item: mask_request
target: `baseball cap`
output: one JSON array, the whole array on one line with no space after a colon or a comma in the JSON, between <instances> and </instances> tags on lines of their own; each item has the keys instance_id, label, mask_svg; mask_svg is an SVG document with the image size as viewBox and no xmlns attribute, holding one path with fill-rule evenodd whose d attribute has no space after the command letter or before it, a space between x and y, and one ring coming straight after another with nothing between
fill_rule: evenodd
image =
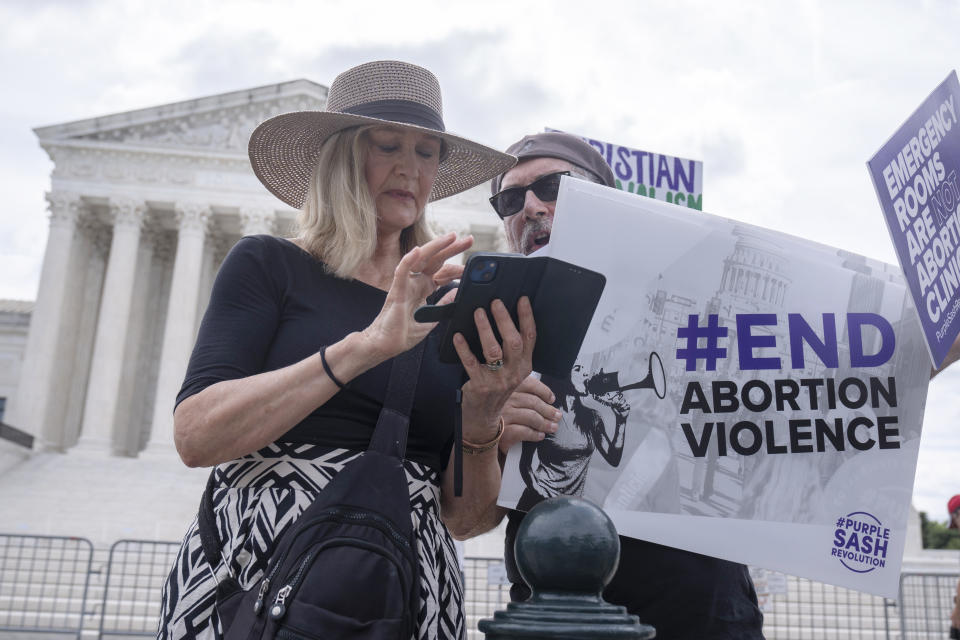
<instances>
[{"instance_id":1,"label":"baseball cap","mask_svg":"<svg viewBox=\"0 0 960 640\"><path fill-rule=\"evenodd\" d=\"M947 505L950 522L949 523L948 528L958 528L954 518L951 515L959 509L960 509L960 493L950 498Z\"/></svg>"}]
</instances>

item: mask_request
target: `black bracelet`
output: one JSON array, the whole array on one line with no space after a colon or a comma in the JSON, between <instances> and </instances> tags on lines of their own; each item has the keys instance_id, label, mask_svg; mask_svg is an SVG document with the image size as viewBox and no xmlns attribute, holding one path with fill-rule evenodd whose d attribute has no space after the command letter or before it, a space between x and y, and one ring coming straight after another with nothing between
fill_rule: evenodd
<instances>
[{"instance_id":1,"label":"black bracelet","mask_svg":"<svg viewBox=\"0 0 960 640\"><path fill-rule=\"evenodd\" d=\"M321 362L325 372L329 378L335 385L341 389L346 389L346 386L337 379L334 375L326 359L325 352L327 347L325 344L320 350L320 354Z\"/></svg>"}]
</instances>

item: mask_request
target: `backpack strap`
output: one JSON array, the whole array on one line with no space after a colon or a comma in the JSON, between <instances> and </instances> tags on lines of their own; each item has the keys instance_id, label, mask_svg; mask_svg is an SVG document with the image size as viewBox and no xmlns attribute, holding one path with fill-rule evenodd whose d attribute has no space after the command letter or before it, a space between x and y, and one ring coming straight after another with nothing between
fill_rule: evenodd
<instances>
[{"instance_id":1,"label":"backpack strap","mask_svg":"<svg viewBox=\"0 0 960 640\"><path fill-rule=\"evenodd\" d=\"M204 556L211 568L217 567L221 559L220 554L221 544L216 524L212 498L215 481L215 469L212 469L202 496L198 513L198 531Z\"/></svg>"},{"instance_id":2,"label":"backpack strap","mask_svg":"<svg viewBox=\"0 0 960 640\"><path fill-rule=\"evenodd\" d=\"M416 390L426 340L422 340L417 346L394 358L386 396L369 448L402 459L405 453L408 432L409 418ZM216 519L213 507L213 492L215 485L215 470L211 470L198 510L198 531L204 556L211 567L217 567L221 560L220 551L222 545L216 524Z\"/></svg>"},{"instance_id":3,"label":"backpack strap","mask_svg":"<svg viewBox=\"0 0 960 640\"><path fill-rule=\"evenodd\" d=\"M369 449L402 459L405 454L409 423L409 417L419 377L419 372L426 339L410 350L398 356L394 360L385 400L370 444ZM458 497L462 496L463 475L462 426L462 390L458 388L455 395L454 430L454 495ZM461 382L465 383L468 378L464 370Z\"/></svg>"},{"instance_id":4,"label":"backpack strap","mask_svg":"<svg viewBox=\"0 0 960 640\"><path fill-rule=\"evenodd\" d=\"M454 493L455 497L462 497L463 474L462 467L463 463L462 410L462 391L459 387L456 392L454 439L453 445L454 449Z\"/></svg>"},{"instance_id":5,"label":"backpack strap","mask_svg":"<svg viewBox=\"0 0 960 640\"><path fill-rule=\"evenodd\" d=\"M402 459L405 455L409 426L409 418L416 391L426 340L421 340L416 346L394 358L385 398L368 450L377 451L386 455Z\"/></svg>"}]
</instances>

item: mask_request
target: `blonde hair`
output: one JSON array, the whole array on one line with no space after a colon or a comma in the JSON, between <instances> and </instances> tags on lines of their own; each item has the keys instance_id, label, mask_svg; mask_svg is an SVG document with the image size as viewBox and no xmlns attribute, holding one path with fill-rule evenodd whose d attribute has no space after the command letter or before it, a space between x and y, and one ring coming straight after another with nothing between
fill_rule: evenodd
<instances>
[{"instance_id":1,"label":"blonde hair","mask_svg":"<svg viewBox=\"0 0 960 640\"><path fill-rule=\"evenodd\" d=\"M328 271L341 278L351 278L361 264L373 257L377 242L377 218L376 207L365 178L365 164L369 147L368 131L377 125L368 125L344 130L331 135L321 146L318 160L309 184L307 196L298 218L298 236L307 251L324 263ZM401 231L400 250L402 255L432 238L422 209L413 225Z\"/></svg>"}]
</instances>

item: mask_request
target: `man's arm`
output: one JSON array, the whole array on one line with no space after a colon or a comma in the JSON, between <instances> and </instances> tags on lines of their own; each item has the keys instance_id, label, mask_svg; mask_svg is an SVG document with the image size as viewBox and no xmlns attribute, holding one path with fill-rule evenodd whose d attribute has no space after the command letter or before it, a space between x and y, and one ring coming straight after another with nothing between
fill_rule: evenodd
<instances>
[{"instance_id":1,"label":"man's arm","mask_svg":"<svg viewBox=\"0 0 960 640\"><path fill-rule=\"evenodd\" d=\"M475 520L476 525L466 534L461 533L453 537L460 539L467 539L487 532L497 527L509 510L501 507L494 502L479 515ZM525 440L522 444L523 450L519 465L521 477L527 486L536 491L535 479L531 473L532 467L539 462L536 457L536 445ZM500 466L501 474L506 460L506 455L498 450L498 461Z\"/></svg>"},{"instance_id":2,"label":"man's arm","mask_svg":"<svg viewBox=\"0 0 960 640\"><path fill-rule=\"evenodd\" d=\"M499 444L498 460L502 471L509 448L519 442L539 442L549 433L555 432L561 413L549 403L555 402L554 395L547 386L533 376L524 379L505 404L501 416L504 421L504 431ZM458 538L465 539L485 533L497 527L508 510L495 504L495 501L476 517L474 527L468 532L460 534ZM523 473L523 463L521 463L521 473Z\"/></svg>"},{"instance_id":3,"label":"man's arm","mask_svg":"<svg viewBox=\"0 0 960 640\"><path fill-rule=\"evenodd\" d=\"M452 534L455 539L464 540L477 536L492 530L497 527L504 517L508 510L497 505L495 501L473 518L473 526L469 531L459 532L455 535ZM498 452L499 464L502 471L505 458L502 453Z\"/></svg>"}]
</instances>

